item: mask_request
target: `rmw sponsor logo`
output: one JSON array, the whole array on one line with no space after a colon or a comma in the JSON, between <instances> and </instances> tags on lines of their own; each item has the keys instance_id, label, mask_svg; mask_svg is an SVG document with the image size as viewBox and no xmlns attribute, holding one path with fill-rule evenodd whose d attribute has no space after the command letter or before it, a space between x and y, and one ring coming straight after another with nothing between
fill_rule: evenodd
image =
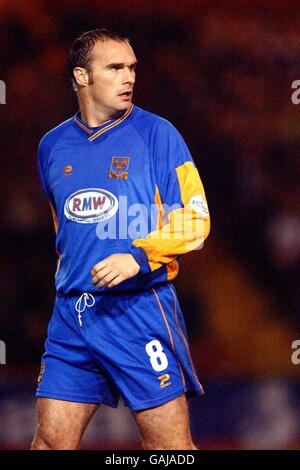
<instances>
[{"instance_id":1,"label":"rmw sponsor logo","mask_svg":"<svg viewBox=\"0 0 300 470\"><path fill-rule=\"evenodd\" d=\"M6 86L4 81L0 80L0 104L6 104Z\"/></svg>"},{"instance_id":2,"label":"rmw sponsor logo","mask_svg":"<svg viewBox=\"0 0 300 470\"><path fill-rule=\"evenodd\" d=\"M77 223L86 223L84 224L96 223L110 218L118 211L118 199L111 193L109 191L95 188L87 188L73 193L67 200L65 204L64 211L65 216L70 220Z\"/></svg>"},{"instance_id":3,"label":"rmw sponsor logo","mask_svg":"<svg viewBox=\"0 0 300 470\"><path fill-rule=\"evenodd\" d=\"M78 211L78 212L83 211L92 210L96 211L99 209L103 209L103 208L105 204L106 198L107 197L103 196L94 197L84 197L83 199L77 198L73 198L72 202L73 206L72 208L73 212Z\"/></svg>"}]
</instances>

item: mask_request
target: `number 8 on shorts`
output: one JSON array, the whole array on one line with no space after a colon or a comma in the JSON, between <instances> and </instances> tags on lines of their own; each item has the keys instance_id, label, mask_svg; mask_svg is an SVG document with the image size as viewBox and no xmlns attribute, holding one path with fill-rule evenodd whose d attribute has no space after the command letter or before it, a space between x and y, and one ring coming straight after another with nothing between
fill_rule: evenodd
<instances>
[{"instance_id":1,"label":"number 8 on shorts","mask_svg":"<svg viewBox=\"0 0 300 470\"><path fill-rule=\"evenodd\" d=\"M145 349L147 353L148 357L149 356L152 367L155 371L160 372L164 370L168 367L168 360L166 355L163 351L163 349L161 343L157 340L153 340L146 344Z\"/></svg>"}]
</instances>

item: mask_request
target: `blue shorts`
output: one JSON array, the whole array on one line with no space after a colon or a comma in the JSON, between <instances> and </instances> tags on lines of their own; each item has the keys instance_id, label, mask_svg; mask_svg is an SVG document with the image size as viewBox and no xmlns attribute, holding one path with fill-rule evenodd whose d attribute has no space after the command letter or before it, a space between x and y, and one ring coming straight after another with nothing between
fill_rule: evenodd
<instances>
[{"instance_id":1,"label":"blue shorts","mask_svg":"<svg viewBox=\"0 0 300 470\"><path fill-rule=\"evenodd\" d=\"M78 307L78 297L57 296L52 317L48 329L48 336L45 346L46 351L42 358L42 364L37 392L37 396L83 403L105 404L116 408L121 395L126 406L133 410L147 409L158 406L180 396L184 393L201 395L203 391L191 359L184 321L173 284L167 283L141 293L99 295L88 299L87 306L80 316L76 310L76 302Z\"/></svg>"}]
</instances>

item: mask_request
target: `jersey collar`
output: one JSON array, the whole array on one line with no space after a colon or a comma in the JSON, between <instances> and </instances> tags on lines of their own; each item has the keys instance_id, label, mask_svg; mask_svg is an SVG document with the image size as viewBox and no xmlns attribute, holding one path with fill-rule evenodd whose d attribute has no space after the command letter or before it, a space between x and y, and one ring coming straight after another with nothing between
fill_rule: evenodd
<instances>
[{"instance_id":1,"label":"jersey collar","mask_svg":"<svg viewBox=\"0 0 300 470\"><path fill-rule=\"evenodd\" d=\"M135 105L131 104L127 111L121 116L115 119L108 120L100 126L96 128L89 127L86 123L81 120L80 115L80 110L74 117L74 123L80 128L89 136L87 141L92 141L96 139L100 136L122 123L131 113Z\"/></svg>"}]
</instances>

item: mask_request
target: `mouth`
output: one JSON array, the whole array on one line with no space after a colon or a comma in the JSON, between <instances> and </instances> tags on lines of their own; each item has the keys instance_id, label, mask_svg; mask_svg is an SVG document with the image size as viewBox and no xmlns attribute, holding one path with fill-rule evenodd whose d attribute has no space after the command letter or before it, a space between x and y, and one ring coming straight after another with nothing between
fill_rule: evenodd
<instances>
[{"instance_id":1,"label":"mouth","mask_svg":"<svg viewBox=\"0 0 300 470\"><path fill-rule=\"evenodd\" d=\"M130 90L125 92L124 92L118 95L123 99L126 100L128 100L132 98L132 90Z\"/></svg>"}]
</instances>

